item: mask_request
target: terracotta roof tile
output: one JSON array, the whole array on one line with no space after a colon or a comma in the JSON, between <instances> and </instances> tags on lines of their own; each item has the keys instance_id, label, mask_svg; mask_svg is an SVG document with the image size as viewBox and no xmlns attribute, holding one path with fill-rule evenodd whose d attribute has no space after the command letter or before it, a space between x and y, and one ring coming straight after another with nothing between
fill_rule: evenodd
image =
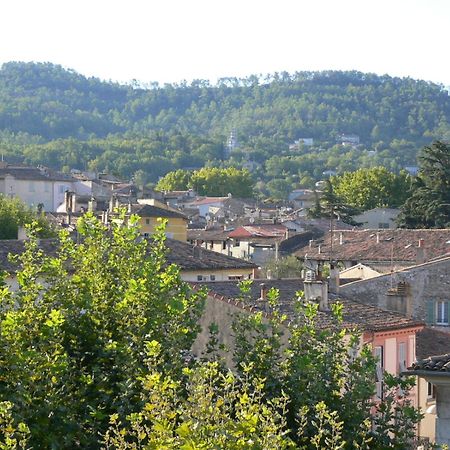
<instances>
[{"instance_id":1,"label":"terracotta roof tile","mask_svg":"<svg viewBox=\"0 0 450 450\"><path fill-rule=\"evenodd\" d=\"M434 356L424 359L419 360L413 363L409 370L414 371L424 371L446 373L450 373L450 353L448 354Z\"/></svg>"},{"instance_id":2,"label":"terracotta roof tile","mask_svg":"<svg viewBox=\"0 0 450 450\"><path fill-rule=\"evenodd\" d=\"M400 314L358 302L358 301L334 297L329 299L331 304L338 301L343 305L344 311L343 327L352 328L356 327L363 330L375 332L422 326L422 322L410 319ZM295 307L296 292L304 289L303 282L301 279L282 279L278 280L254 280L251 286L250 297L242 302L255 310L262 310L261 302L259 301L261 290L261 283L265 283L266 289L274 288L279 290L280 295L279 300L280 310L287 315L290 319L296 314ZM218 281L216 282L199 282L194 284L200 286L206 286L209 291L228 299L234 299L242 297L236 281ZM317 323L320 328L328 328L335 325L331 312L318 311Z\"/></svg>"},{"instance_id":3,"label":"terracotta roof tile","mask_svg":"<svg viewBox=\"0 0 450 450\"><path fill-rule=\"evenodd\" d=\"M443 331L430 327L426 327L416 335L416 355L418 359L424 359L435 355L450 354L450 332Z\"/></svg>"},{"instance_id":4,"label":"terracotta roof tile","mask_svg":"<svg viewBox=\"0 0 450 450\"><path fill-rule=\"evenodd\" d=\"M258 267L251 262L225 255L198 247L176 240L167 238L165 242L167 249L167 253L166 257L168 264L177 264L183 270L209 270L232 269L245 269L250 270ZM16 255L21 254L24 250L24 241L16 240L0 240L0 269L12 274L17 270L17 266L8 259L9 254ZM58 246L58 241L54 239L41 239L39 245L47 255L56 255Z\"/></svg>"},{"instance_id":5,"label":"terracotta roof tile","mask_svg":"<svg viewBox=\"0 0 450 450\"><path fill-rule=\"evenodd\" d=\"M415 264L419 240L423 240L424 256L425 260L439 257L447 253L450 249L450 229L396 229L394 230L337 230L333 232L332 258L336 260L359 261L399 261ZM314 242L312 246L306 246L296 252L296 256L304 258L306 254L308 259L329 260L330 256L330 231L322 239Z\"/></svg>"}]
</instances>

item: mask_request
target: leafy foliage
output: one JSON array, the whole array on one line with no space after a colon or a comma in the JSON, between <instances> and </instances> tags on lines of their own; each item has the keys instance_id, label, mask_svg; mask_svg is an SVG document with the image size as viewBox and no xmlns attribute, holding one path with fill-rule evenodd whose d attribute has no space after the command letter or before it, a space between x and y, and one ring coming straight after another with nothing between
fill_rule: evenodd
<instances>
[{"instance_id":1,"label":"leafy foliage","mask_svg":"<svg viewBox=\"0 0 450 450\"><path fill-rule=\"evenodd\" d=\"M178 170L170 172L160 179L156 186L156 190L186 190L192 187L199 195L220 196L225 196L230 193L236 197L245 198L253 197L254 182L248 170L239 170L233 167L227 168L208 168L207 167L191 172L184 170Z\"/></svg>"},{"instance_id":2,"label":"leafy foliage","mask_svg":"<svg viewBox=\"0 0 450 450\"><path fill-rule=\"evenodd\" d=\"M146 241L138 241L139 232L134 221L130 227L115 226L110 234L93 216L87 215L78 223L82 241L79 246L62 233L58 255L50 258L42 253L34 236L28 243L25 253L20 257L21 269L17 275L19 289L14 292L3 286L0 292L0 400L11 401L13 416L30 427L30 445L35 448L98 448L99 434L106 431L111 413L123 418L140 406L141 377L146 373L146 343L156 339L161 345L157 368L169 376L178 377L185 364L183 354L190 349L198 328L197 321L202 309L202 295L191 291L180 279L177 266L165 266L163 234L159 234L149 248Z\"/></svg>"},{"instance_id":3,"label":"leafy foliage","mask_svg":"<svg viewBox=\"0 0 450 450\"><path fill-rule=\"evenodd\" d=\"M406 228L445 228L450 226L450 146L444 142L436 141L432 145L424 147L419 158L420 164L420 171L414 182L414 188L410 197L405 203L398 219L399 225Z\"/></svg>"},{"instance_id":4,"label":"leafy foliage","mask_svg":"<svg viewBox=\"0 0 450 450\"><path fill-rule=\"evenodd\" d=\"M261 164L255 171L255 177L264 181L277 180L270 185L269 195L278 197L285 194L287 183L294 187L321 179L325 170L342 172L381 166L398 173L405 165L415 165L417 150L435 139L448 140L450 136L450 98L442 86L422 81L364 74L356 71L342 72L338 71L282 73L258 77L254 75L244 79L223 78L215 86L204 80L160 86L156 82L146 86L123 86L90 78L51 64L11 62L3 65L0 74L0 146L7 161L46 165L58 169L64 167L114 172L129 178L138 170L143 170L151 183L172 170L205 167L241 167L249 161ZM231 129L237 129L238 146L224 162L224 146ZM354 147L342 144L340 136L345 133L359 134L362 144ZM314 146L299 145L288 148L297 138L314 138Z\"/></svg>"},{"instance_id":5,"label":"leafy foliage","mask_svg":"<svg viewBox=\"0 0 450 450\"><path fill-rule=\"evenodd\" d=\"M341 197L336 194L334 187L330 179L327 179L323 190L320 194L316 192L316 198L315 203L308 211L308 216L312 218L327 218L331 220L337 219L342 221L351 225L359 225L352 217L360 212L358 209L345 202Z\"/></svg>"},{"instance_id":6,"label":"leafy foliage","mask_svg":"<svg viewBox=\"0 0 450 450\"><path fill-rule=\"evenodd\" d=\"M55 233L44 215L38 213L33 211L24 204L20 199L16 198L10 199L0 194L0 239L17 239L19 226L31 225L35 221L38 228L38 236L43 238L55 236Z\"/></svg>"},{"instance_id":7,"label":"leafy foliage","mask_svg":"<svg viewBox=\"0 0 450 450\"><path fill-rule=\"evenodd\" d=\"M379 207L389 207L393 208L401 206L409 196L412 181L410 176L405 171L398 174L393 173L383 167L376 167L369 169L360 169L354 172L346 172L339 176L333 176L330 180L335 194L345 203L362 211L368 210Z\"/></svg>"}]
</instances>

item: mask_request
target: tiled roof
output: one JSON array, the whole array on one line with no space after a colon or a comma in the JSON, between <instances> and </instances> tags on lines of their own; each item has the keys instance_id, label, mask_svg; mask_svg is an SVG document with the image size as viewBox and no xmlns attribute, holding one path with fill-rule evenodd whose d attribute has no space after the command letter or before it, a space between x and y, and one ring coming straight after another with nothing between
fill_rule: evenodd
<instances>
[{"instance_id":1,"label":"tiled roof","mask_svg":"<svg viewBox=\"0 0 450 450\"><path fill-rule=\"evenodd\" d=\"M142 217L180 218L187 219L185 215L180 212L175 211L167 209L161 208L151 205L132 205L132 213L136 214Z\"/></svg>"},{"instance_id":2,"label":"tiled roof","mask_svg":"<svg viewBox=\"0 0 450 450\"><path fill-rule=\"evenodd\" d=\"M208 204L225 202L223 201L228 200L229 197L205 197L203 198L199 198L189 203L193 206L207 205Z\"/></svg>"},{"instance_id":3,"label":"tiled roof","mask_svg":"<svg viewBox=\"0 0 450 450\"><path fill-rule=\"evenodd\" d=\"M423 247L426 260L438 257L447 253L450 249L450 229L394 229L392 230L337 230L333 232L332 258L336 260L355 261L401 261L415 263L417 255L419 240L423 240ZM310 246L306 246L296 252L297 256L302 257L306 255L308 259L329 260L330 256L330 231L320 240L316 241Z\"/></svg>"},{"instance_id":4,"label":"tiled roof","mask_svg":"<svg viewBox=\"0 0 450 450\"><path fill-rule=\"evenodd\" d=\"M168 250L166 256L168 264L177 264L183 270L210 270L233 269L254 269L258 267L251 262L221 254L198 247L176 240L167 238L165 242ZM9 253L15 255L20 254L24 251L24 241L16 240L0 240L0 269L10 273L14 273L18 267L9 261L8 257ZM45 254L52 255L56 255L58 246L58 241L54 239L41 239L39 244Z\"/></svg>"},{"instance_id":5,"label":"tiled roof","mask_svg":"<svg viewBox=\"0 0 450 450\"><path fill-rule=\"evenodd\" d=\"M183 270L200 270L241 269L257 269L256 265L248 261L225 255L173 239L166 239L166 245L168 249L167 258L168 263L176 264Z\"/></svg>"},{"instance_id":6,"label":"tiled roof","mask_svg":"<svg viewBox=\"0 0 450 450\"><path fill-rule=\"evenodd\" d=\"M224 231L223 229L189 229L187 236L188 240L216 241L220 241L225 240L229 237L229 233L233 230Z\"/></svg>"},{"instance_id":7,"label":"tiled roof","mask_svg":"<svg viewBox=\"0 0 450 450\"><path fill-rule=\"evenodd\" d=\"M12 176L17 179L22 180L45 181L74 181L72 177L68 175L45 168L38 168L19 165L10 165L4 162L0 167L0 178L3 178L8 175Z\"/></svg>"},{"instance_id":8,"label":"tiled roof","mask_svg":"<svg viewBox=\"0 0 450 450\"><path fill-rule=\"evenodd\" d=\"M416 355L418 359L424 359L435 355L450 354L450 332L441 331L435 328L426 327L416 335Z\"/></svg>"},{"instance_id":9,"label":"tiled roof","mask_svg":"<svg viewBox=\"0 0 450 450\"><path fill-rule=\"evenodd\" d=\"M415 371L419 371L436 372L441 373L450 374L450 353L448 354L434 356L424 359L419 360L413 363L409 370L413 372Z\"/></svg>"},{"instance_id":10,"label":"tiled roof","mask_svg":"<svg viewBox=\"0 0 450 450\"><path fill-rule=\"evenodd\" d=\"M230 232L229 237L236 238L257 237L267 238L284 237L286 233L287 229L284 225L278 224L266 224L264 225L249 225L241 226Z\"/></svg>"},{"instance_id":11,"label":"tiled roof","mask_svg":"<svg viewBox=\"0 0 450 450\"><path fill-rule=\"evenodd\" d=\"M332 297L329 303L339 302L343 304L343 326L349 328L357 327L363 330L377 332L423 326L422 322L410 319L398 313L387 311L380 308L364 304L354 300ZM250 298L241 301L241 305L256 310L263 309L259 300L261 291L261 283L265 283L266 289L274 288L278 289L280 294L279 299L280 310L292 319L296 313L295 307L296 292L303 289L303 281L299 279L282 279L278 280L254 280L251 287ZM236 281L199 282L194 284L198 286L206 286L209 292L215 294L224 300L241 298L241 294ZM321 328L329 328L335 324L331 312L319 311L316 323Z\"/></svg>"}]
</instances>

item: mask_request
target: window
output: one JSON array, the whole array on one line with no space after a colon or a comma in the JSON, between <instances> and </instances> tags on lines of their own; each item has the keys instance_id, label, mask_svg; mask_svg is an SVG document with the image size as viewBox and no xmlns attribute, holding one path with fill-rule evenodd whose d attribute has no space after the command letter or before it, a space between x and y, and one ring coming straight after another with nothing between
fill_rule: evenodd
<instances>
[{"instance_id":1,"label":"window","mask_svg":"<svg viewBox=\"0 0 450 450\"><path fill-rule=\"evenodd\" d=\"M150 237L150 233L145 233L142 235L146 238Z\"/></svg>"},{"instance_id":2,"label":"window","mask_svg":"<svg viewBox=\"0 0 450 450\"><path fill-rule=\"evenodd\" d=\"M242 275L236 275L232 276L228 276L228 280L241 280L243 279Z\"/></svg>"},{"instance_id":3,"label":"window","mask_svg":"<svg viewBox=\"0 0 450 450\"><path fill-rule=\"evenodd\" d=\"M398 355L399 373L406 371L407 366L406 357L406 342L402 342L398 344Z\"/></svg>"},{"instance_id":4,"label":"window","mask_svg":"<svg viewBox=\"0 0 450 450\"><path fill-rule=\"evenodd\" d=\"M150 223L150 219L146 218L148 219L145 219L145 222L148 226Z\"/></svg>"},{"instance_id":5,"label":"window","mask_svg":"<svg viewBox=\"0 0 450 450\"><path fill-rule=\"evenodd\" d=\"M235 247L239 247L240 245L240 241L237 239L235 239L234 244Z\"/></svg>"},{"instance_id":6,"label":"window","mask_svg":"<svg viewBox=\"0 0 450 450\"><path fill-rule=\"evenodd\" d=\"M222 249L225 250L226 250L227 246L227 242L225 241L223 241L222 244Z\"/></svg>"},{"instance_id":7,"label":"window","mask_svg":"<svg viewBox=\"0 0 450 450\"><path fill-rule=\"evenodd\" d=\"M432 400L436 398L436 389L434 384L428 382L427 385L427 400Z\"/></svg>"},{"instance_id":8,"label":"window","mask_svg":"<svg viewBox=\"0 0 450 450\"><path fill-rule=\"evenodd\" d=\"M384 354L382 346L375 346L374 349L374 355L377 360L376 367L376 395L378 399L383 399L383 380Z\"/></svg>"},{"instance_id":9,"label":"window","mask_svg":"<svg viewBox=\"0 0 450 450\"><path fill-rule=\"evenodd\" d=\"M378 229L389 229L389 223L378 223Z\"/></svg>"},{"instance_id":10,"label":"window","mask_svg":"<svg viewBox=\"0 0 450 450\"><path fill-rule=\"evenodd\" d=\"M201 275L197 275L197 281L203 281L203 276Z\"/></svg>"},{"instance_id":11,"label":"window","mask_svg":"<svg viewBox=\"0 0 450 450\"><path fill-rule=\"evenodd\" d=\"M210 275L210 281L215 281L216 279L215 275Z\"/></svg>"},{"instance_id":12,"label":"window","mask_svg":"<svg viewBox=\"0 0 450 450\"><path fill-rule=\"evenodd\" d=\"M449 306L448 301L437 301L436 304L436 324L443 325L448 325L449 323Z\"/></svg>"}]
</instances>

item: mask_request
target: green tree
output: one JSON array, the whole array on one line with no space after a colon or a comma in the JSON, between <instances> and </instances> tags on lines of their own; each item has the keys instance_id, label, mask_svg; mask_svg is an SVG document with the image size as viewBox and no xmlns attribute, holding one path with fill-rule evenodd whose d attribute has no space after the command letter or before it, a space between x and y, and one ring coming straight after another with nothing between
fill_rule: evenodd
<instances>
[{"instance_id":1,"label":"green tree","mask_svg":"<svg viewBox=\"0 0 450 450\"><path fill-rule=\"evenodd\" d=\"M169 172L163 177L159 180L155 187L157 191L187 190L190 184L192 172L186 170L178 169L179 170Z\"/></svg>"},{"instance_id":2,"label":"green tree","mask_svg":"<svg viewBox=\"0 0 450 450\"><path fill-rule=\"evenodd\" d=\"M241 170L231 167L229 168L203 168L194 172L192 175L190 183L193 189L200 195L217 196L227 196L230 192L233 196L241 198L248 198L253 196L253 192L254 182L249 171L245 169Z\"/></svg>"},{"instance_id":3,"label":"green tree","mask_svg":"<svg viewBox=\"0 0 450 450\"><path fill-rule=\"evenodd\" d=\"M359 213L359 210L349 205L339 196L335 192L331 181L327 178L323 191L315 193L316 197L314 206L309 209L308 214L309 218L327 218L331 220L337 219L342 221L351 225L359 225L354 221L353 216Z\"/></svg>"},{"instance_id":4,"label":"green tree","mask_svg":"<svg viewBox=\"0 0 450 450\"><path fill-rule=\"evenodd\" d=\"M420 171L414 182L412 194L406 201L402 208L401 213L397 219L399 226L407 228L445 228L450 226L450 146L444 142L436 141L432 145L424 147L419 157L419 161Z\"/></svg>"},{"instance_id":5,"label":"green tree","mask_svg":"<svg viewBox=\"0 0 450 450\"><path fill-rule=\"evenodd\" d=\"M150 244L140 239L136 219L132 220L129 227L114 225L110 233L90 214L80 219L78 226L81 242L78 246L63 232L60 237L58 252L54 257L43 255L35 235L27 242L26 250L17 260L20 268L16 276L20 287L16 292L4 287L0 293L0 401L9 401L12 405L11 414L20 422L26 423L30 430L30 445L34 448L99 448L99 433L106 433L110 415L116 413L122 419L141 406L141 378L146 372L146 350L148 341L157 340L161 348L156 368L166 375L178 379L185 364L184 353L189 350L198 330L198 319L202 309L202 293L194 293L180 279L178 267L165 265L163 233L158 234Z\"/></svg>"},{"instance_id":6,"label":"green tree","mask_svg":"<svg viewBox=\"0 0 450 450\"><path fill-rule=\"evenodd\" d=\"M339 176L333 176L330 180L336 195L341 198L343 202L360 210L364 211L378 207L390 207L394 208L402 205L410 194L411 178L406 172L402 172L398 175L391 172L382 166L369 169L360 169L354 172L347 172Z\"/></svg>"},{"instance_id":7,"label":"green tree","mask_svg":"<svg viewBox=\"0 0 450 450\"><path fill-rule=\"evenodd\" d=\"M42 238L50 237L54 237L55 233L43 214L36 213L28 207L20 200L16 198L10 199L0 194L0 239L17 239L19 226L24 226L29 225L33 222L37 222L38 229L38 236Z\"/></svg>"}]
</instances>

